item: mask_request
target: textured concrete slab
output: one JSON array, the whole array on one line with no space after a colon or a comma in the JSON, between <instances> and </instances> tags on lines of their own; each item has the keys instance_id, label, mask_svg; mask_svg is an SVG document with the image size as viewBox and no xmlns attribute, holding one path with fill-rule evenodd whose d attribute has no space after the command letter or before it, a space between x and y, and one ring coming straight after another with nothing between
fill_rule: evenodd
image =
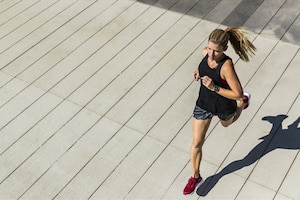
<instances>
[{"instance_id":1,"label":"textured concrete slab","mask_svg":"<svg viewBox=\"0 0 300 200\"><path fill-rule=\"evenodd\" d=\"M0 0L0 199L277 199L300 199L299 186L300 159L299 155L300 131L299 127L300 91L298 80L300 76L299 0L169 0ZM192 81L191 73L198 65L201 59L201 49L206 46L208 34L215 28L225 28L229 26L244 26L258 51L249 63L242 62L230 47L227 52L232 58L244 90L252 94L251 105L233 126L226 128L222 127L217 118L213 119L206 136L201 172L205 181L194 194L183 196L182 191L191 173L189 150L191 139L191 120L193 107L198 94L199 83Z\"/></svg>"}]
</instances>

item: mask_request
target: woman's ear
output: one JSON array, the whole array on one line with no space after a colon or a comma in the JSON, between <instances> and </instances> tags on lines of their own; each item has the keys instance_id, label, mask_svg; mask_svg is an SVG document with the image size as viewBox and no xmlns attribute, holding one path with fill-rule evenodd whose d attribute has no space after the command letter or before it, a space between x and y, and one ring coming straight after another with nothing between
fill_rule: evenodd
<instances>
[{"instance_id":1,"label":"woman's ear","mask_svg":"<svg viewBox=\"0 0 300 200\"><path fill-rule=\"evenodd\" d=\"M225 51L228 49L228 45L227 45L223 48L224 50Z\"/></svg>"}]
</instances>

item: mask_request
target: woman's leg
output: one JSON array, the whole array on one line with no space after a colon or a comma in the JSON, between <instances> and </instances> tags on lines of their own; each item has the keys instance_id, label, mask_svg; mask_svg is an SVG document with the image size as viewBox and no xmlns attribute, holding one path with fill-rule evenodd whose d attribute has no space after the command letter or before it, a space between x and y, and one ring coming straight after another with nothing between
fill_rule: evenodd
<instances>
[{"instance_id":1,"label":"woman's leg","mask_svg":"<svg viewBox=\"0 0 300 200\"><path fill-rule=\"evenodd\" d=\"M248 94L249 96L247 96L247 100L246 101L243 99L239 100L237 104L237 111L235 115L231 118L229 120L223 121L225 120L220 120L223 126L226 127L227 127L236 121L240 116L243 110L246 105L248 106L249 104L249 100L250 95Z\"/></svg>"},{"instance_id":2,"label":"woman's leg","mask_svg":"<svg viewBox=\"0 0 300 200\"><path fill-rule=\"evenodd\" d=\"M199 171L201 159L202 159L202 147L204 143L206 133L210 124L211 120L211 119L202 120L198 120L194 118L193 117L192 125L192 129L193 139L190 150L190 154L192 170L192 177L197 178L199 178L200 171Z\"/></svg>"}]
</instances>

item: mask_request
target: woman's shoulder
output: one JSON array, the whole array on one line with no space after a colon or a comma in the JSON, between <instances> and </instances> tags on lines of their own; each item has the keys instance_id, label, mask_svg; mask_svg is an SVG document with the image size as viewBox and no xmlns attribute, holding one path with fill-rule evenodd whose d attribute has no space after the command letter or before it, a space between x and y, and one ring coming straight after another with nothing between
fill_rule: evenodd
<instances>
[{"instance_id":1,"label":"woman's shoulder","mask_svg":"<svg viewBox=\"0 0 300 200\"><path fill-rule=\"evenodd\" d=\"M227 79L225 77L229 75L235 74L234 63L233 65L232 59L226 59L221 68L221 76L223 79Z\"/></svg>"},{"instance_id":2,"label":"woman's shoulder","mask_svg":"<svg viewBox=\"0 0 300 200\"><path fill-rule=\"evenodd\" d=\"M224 54L224 56L222 60L222 65L225 66L233 67L233 62L231 58L232 57L227 56L229 55Z\"/></svg>"},{"instance_id":3,"label":"woman's shoulder","mask_svg":"<svg viewBox=\"0 0 300 200\"><path fill-rule=\"evenodd\" d=\"M223 58L224 62L227 62L229 60L231 62L232 62L232 58L226 54L225 53Z\"/></svg>"},{"instance_id":4,"label":"woman's shoulder","mask_svg":"<svg viewBox=\"0 0 300 200\"><path fill-rule=\"evenodd\" d=\"M206 56L208 52L207 53L207 48L205 48L207 47L203 48L202 53L202 57L205 57Z\"/></svg>"},{"instance_id":5,"label":"woman's shoulder","mask_svg":"<svg viewBox=\"0 0 300 200\"><path fill-rule=\"evenodd\" d=\"M223 61L221 67L223 72L228 71L232 71L234 69L234 65L231 58L229 56L225 55L223 59Z\"/></svg>"}]
</instances>

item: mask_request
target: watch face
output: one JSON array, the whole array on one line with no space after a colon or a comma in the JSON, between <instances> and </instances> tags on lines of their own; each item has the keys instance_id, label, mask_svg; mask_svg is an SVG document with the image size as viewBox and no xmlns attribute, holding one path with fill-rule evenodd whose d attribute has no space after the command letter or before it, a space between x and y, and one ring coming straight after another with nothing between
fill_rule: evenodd
<instances>
[{"instance_id":1,"label":"watch face","mask_svg":"<svg viewBox=\"0 0 300 200\"><path fill-rule=\"evenodd\" d=\"M214 87L214 91L217 92L219 92L220 89L219 86L215 85Z\"/></svg>"}]
</instances>

